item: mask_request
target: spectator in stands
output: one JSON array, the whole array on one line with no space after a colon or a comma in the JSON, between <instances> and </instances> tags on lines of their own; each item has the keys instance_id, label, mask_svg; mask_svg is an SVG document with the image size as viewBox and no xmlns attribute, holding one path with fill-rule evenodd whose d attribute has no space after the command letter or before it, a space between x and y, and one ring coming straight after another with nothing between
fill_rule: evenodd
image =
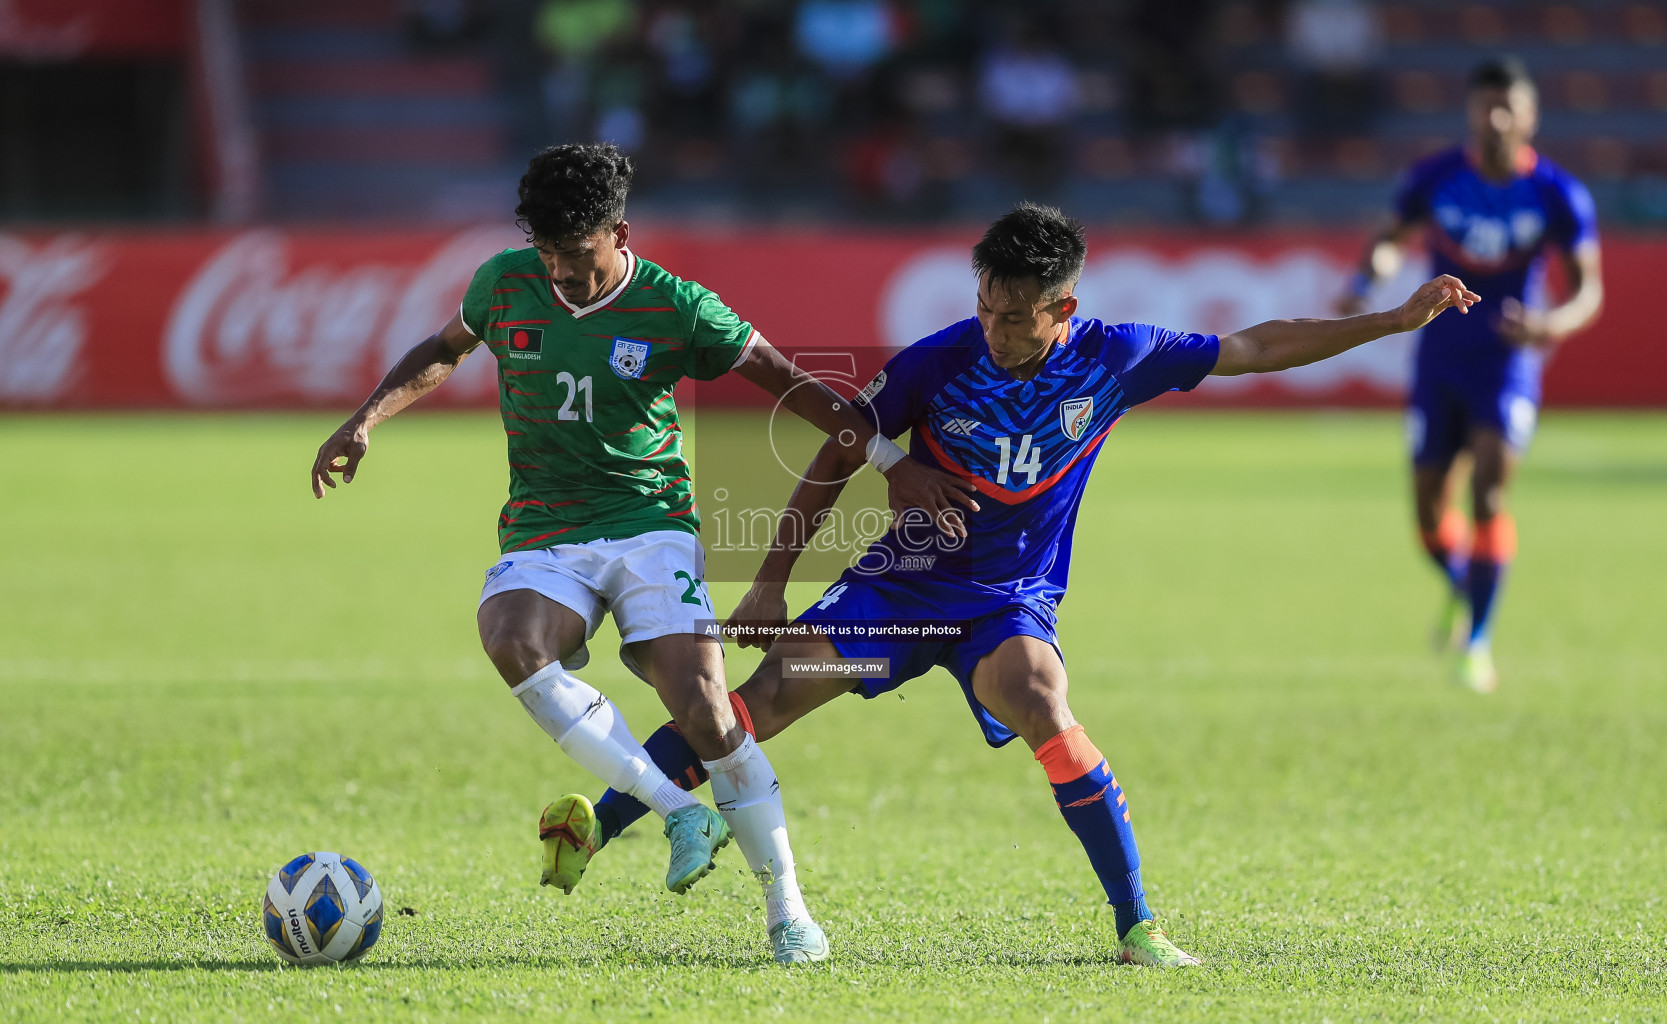
<instances>
[{"instance_id":1,"label":"spectator in stands","mask_svg":"<svg viewBox=\"0 0 1667 1024\"><path fill-rule=\"evenodd\" d=\"M689 3L672 3L664 6L650 16L644 31L644 42L654 58L659 107L658 118L660 127L674 139L681 140L692 137L715 138L722 134L723 120L718 75L718 62L713 51L711 25Z\"/></svg>"},{"instance_id":2,"label":"spectator in stands","mask_svg":"<svg viewBox=\"0 0 1667 1024\"><path fill-rule=\"evenodd\" d=\"M800 175L824 170L831 155L827 128L835 106L834 86L815 66L798 57L790 47L767 48L734 75L728 106L730 136L741 155L746 179L753 182L776 183L792 180Z\"/></svg>"},{"instance_id":3,"label":"spectator in stands","mask_svg":"<svg viewBox=\"0 0 1667 1024\"><path fill-rule=\"evenodd\" d=\"M978 91L981 107L994 124L997 162L1028 187L1046 189L1057 185L1065 171L1069 124L1078 102L1076 71L1061 51L1047 43L1035 24L1027 19L1016 21L1007 38L990 47L980 70Z\"/></svg>"},{"instance_id":4,"label":"spectator in stands","mask_svg":"<svg viewBox=\"0 0 1667 1024\"><path fill-rule=\"evenodd\" d=\"M1210 0L1130 0L1124 33L1130 97L1129 114L1132 125L1140 132L1161 133L1209 128L1215 121L1217 109L1207 26L1214 3Z\"/></svg>"},{"instance_id":5,"label":"spectator in stands","mask_svg":"<svg viewBox=\"0 0 1667 1024\"><path fill-rule=\"evenodd\" d=\"M401 14L408 36L419 45L436 48L445 48L464 43L474 38L485 23L485 17L478 0L401 0Z\"/></svg>"},{"instance_id":6,"label":"spectator in stands","mask_svg":"<svg viewBox=\"0 0 1667 1024\"><path fill-rule=\"evenodd\" d=\"M897 18L885 0L803 0L799 7L795 28L795 39L800 52L819 65L834 78L848 81L864 73L891 52L899 38Z\"/></svg>"},{"instance_id":7,"label":"spectator in stands","mask_svg":"<svg viewBox=\"0 0 1667 1024\"><path fill-rule=\"evenodd\" d=\"M590 117L593 104L593 79L598 71L596 57L607 46L628 37L635 26L635 12L630 0L545 0L535 14L534 36L550 61L541 87L551 142L575 141L591 133ZM622 79L617 76L608 85L617 96Z\"/></svg>"},{"instance_id":8,"label":"spectator in stands","mask_svg":"<svg viewBox=\"0 0 1667 1024\"><path fill-rule=\"evenodd\" d=\"M1312 136L1360 136L1368 134L1377 111L1380 86L1377 64L1382 44L1382 33L1377 12L1367 0L1295 0L1287 11L1285 23L1286 47L1299 76L1298 111L1303 131Z\"/></svg>"}]
</instances>

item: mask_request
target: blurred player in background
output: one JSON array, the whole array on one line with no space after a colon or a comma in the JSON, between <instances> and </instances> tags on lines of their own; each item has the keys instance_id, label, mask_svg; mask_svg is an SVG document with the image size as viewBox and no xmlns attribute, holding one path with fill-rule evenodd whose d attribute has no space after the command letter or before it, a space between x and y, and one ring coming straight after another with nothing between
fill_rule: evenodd
<instances>
[{"instance_id":1,"label":"blurred player in background","mask_svg":"<svg viewBox=\"0 0 1667 1024\"><path fill-rule=\"evenodd\" d=\"M858 451L881 452L894 503L948 511L951 495L969 504L959 482L879 444L871 420L818 382L808 380L711 292L632 254L624 208L634 168L613 145L564 145L537 153L520 183L517 216L533 247L502 252L479 267L452 321L401 359L357 412L320 447L311 475L315 495L353 479L372 429L442 383L469 352L482 343L497 358L501 410L508 441L511 492L498 526L503 558L486 573L477 619L485 651L531 717L580 766L659 813L672 848L666 887L680 894L710 870L716 852L734 835L765 890L768 933L778 962L822 960L829 950L797 887L775 772L731 708L719 644L696 624L713 616L705 586L698 514L671 389L684 376L710 380L732 370L771 393L787 408ZM571 673L588 663L587 642L608 610L616 618L625 665L653 685L712 779L722 816L697 802L657 770L610 700ZM562 848L591 841L595 820L588 800L572 795L550 804L540 822L547 860L542 881L571 892L584 863L556 857Z\"/></svg>"},{"instance_id":2,"label":"blurred player in background","mask_svg":"<svg viewBox=\"0 0 1667 1024\"><path fill-rule=\"evenodd\" d=\"M922 513L878 541L797 620L812 636L779 640L735 696L758 740L768 739L814 709L849 691L873 698L941 664L957 679L989 745L999 747L1021 736L1045 771L1060 813L1082 844L1114 910L1120 960L1148 966L1181 967L1199 963L1160 932L1146 903L1127 800L1107 762L1068 708L1065 664L1056 634L1056 606L1064 595L1078 509L1099 447L1123 412L1171 390L1191 390L1206 376L1276 371L1325 359L1380 337L1419 328L1452 305L1462 312L1478 297L1446 274L1426 284L1397 309L1336 320L1273 320L1220 338L1137 324L1110 325L1077 317L1073 290L1085 265L1086 245L1080 225L1053 208L1023 204L994 223L973 250L972 263L979 276L976 317L955 324L897 354L857 398L874 414L884 438L912 431L912 455L966 480L983 500L966 514L966 537L943 539ZM792 496L773 547L732 620L777 625L786 619L785 588L794 562L863 460L831 442L823 445ZM938 642L828 639L832 626L905 621L968 621L963 638ZM663 772L680 783L698 780L700 759L670 724L644 743ZM836 658L891 659L887 678L797 677L783 672L787 658L823 662ZM606 840L648 810L626 794L610 791L597 805Z\"/></svg>"},{"instance_id":3,"label":"blurred player in background","mask_svg":"<svg viewBox=\"0 0 1667 1024\"><path fill-rule=\"evenodd\" d=\"M1450 593L1437 629L1437 643L1459 651L1458 680L1482 693L1498 687L1489 637L1502 579L1516 549L1516 529L1505 499L1513 471L1535 428L1544 362L1562 340L1592 324L1603 302L1594 200L1583 184L1529 147L1538 121L1537 91L1522 62L1512 57L1483 62L1469 76L1469 144L1435 154L1413 166L1397 194L1392 221L1370 246L1340 312L1357 312L1373 285L1399 270L1406 247L1422 234L1437 274L1461 274L1481 297L1475 316L1439 318L1424 329L1418 347L1408 413L1416 514L1423 545L1445 578ZM1547 255L1556 252L1568 283L1567 301L1547 309L1544 300ZM1469 454L1473 519L1469 525L1453 500L1464 471L1460 454Z\"/></svg>"}]
</instances>

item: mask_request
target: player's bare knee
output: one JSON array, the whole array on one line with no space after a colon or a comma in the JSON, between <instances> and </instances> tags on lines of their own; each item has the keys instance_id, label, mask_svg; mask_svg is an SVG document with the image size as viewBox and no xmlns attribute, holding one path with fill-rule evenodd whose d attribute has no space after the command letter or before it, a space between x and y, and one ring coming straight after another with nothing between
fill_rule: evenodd
<instances>
[{"instance_id":1,"label":"player's bare knee","mask_svg":"<svg viewBox=\"0 0 1667 1024\"><path fill-rule=\"evenodd\" d=\"M1066 679L1056 666L1041 664L1013 674L1003 687L1009 714L1016 720L1009 725L1034 748L1076 724L1068 704Z\"/></svg>"},{"instance_id":2,"label":"player's bare knee","mask_svg":"<svg viewBox=\"0 0 1667 1024\"><path fill-rule=\"evenodd\" d=\"M744 731L737 720L720 677L714 680L695 674L674 685L657 687L665 705L688 743L702 758L710 760L723 756L733 750L744 736Z\"/></svg>"},{"instance_id":3,"label":"player's bare knee","mask_svg":"<svg viewBox=\"0 0 1667 1024\"><path fill-rule=\"evenodd\" d=\"M726 701L722 710L705 703L691 704L674 717L685 739L700 757L706 760L715 760L733 751L744 740L745 732L730 710Z\"/></svg>"},{"instance_id":4,"label":"player's bare knee","mask_svg":"<svg viewBox=\"0 0 1667 1024\"><path fill-rule=\"evenodd\" d=\"M556 659L538 640L525 630L500 621L490 622L484 620L479 623L483 649L507 684L515 686Z\"/></svg>"},{"instance_id":5,"label":"player's bare knee","mask_svg":"<svg viewBox=\"0 0 1667 1024\"><path fill-rule=\"evenodd\" d=\"M1034 749L1073 726L1077 724L1066 702L1043 690L1034 690L1012 704L1016 720L1009 725Z\"/></svg>"}]
</instances>

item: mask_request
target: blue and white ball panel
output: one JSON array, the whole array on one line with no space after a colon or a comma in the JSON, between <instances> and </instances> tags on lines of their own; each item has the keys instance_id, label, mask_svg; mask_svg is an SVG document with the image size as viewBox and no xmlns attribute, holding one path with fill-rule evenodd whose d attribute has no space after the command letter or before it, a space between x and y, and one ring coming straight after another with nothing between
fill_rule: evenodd
<instances>
[{"instance_id":1,"label":"blue and white ball panel","mask_svg":"<svg viewBox=\"0 0 1667 1024\"><path fill-rule=\"evenodd\" d=\"M383 897L373 877L360 863L328 851L299 856L280 869L269 883L263 903L262 917L264 934L277 953L292 964L346 963L364 954L379 940L383 916Z\"/></svg>"}]
</instances>

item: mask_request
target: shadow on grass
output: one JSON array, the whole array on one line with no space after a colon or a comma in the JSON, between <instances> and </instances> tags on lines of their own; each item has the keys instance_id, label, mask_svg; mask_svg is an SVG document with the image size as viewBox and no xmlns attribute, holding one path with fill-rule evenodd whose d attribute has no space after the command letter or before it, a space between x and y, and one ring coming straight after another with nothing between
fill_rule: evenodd
<instances>
[{"instance_id":1,"label":"shadow on grass","mask_svg":"<svg viewBox=\"0 0 1667 1024\"><path fill-rule=\"evenodd\" d=\"M328 965L302 966L271 962L247 961L154 961L126 960L122 961L69 961L34 963L0 963L0 976L12 974L91 973L135 973L201 971L224 972L277 972L287 970L313 971L406 968L418 969L456 966L436 961L408 962L369 962L342 966Z\"/></svg>"},{"instance_id":2,"label":"shadow on grass","mask_svg":"<svg viewBox=\"0 0 1667 1024\"><path fill-rule=\"evenodd\" d=\"M619 966L735 970L778 969L768 956L677 952L657 956L639 951L621 951L613 955L587 956L539 956L445 960L373 960L345 965L296 966L277 962L212 960L186 961L153 961L133 960L0 963L0 975L75 973L104 973L133 974L193 971L267 973L286 971L343 971L529 969L609 968ZM904 956L900 955L836 956L831 966L896 970L988 968L1104 968L1118 965L1117 954L1032 956L1015 951L979 956Z\"/></svg>"}]
</instances>

